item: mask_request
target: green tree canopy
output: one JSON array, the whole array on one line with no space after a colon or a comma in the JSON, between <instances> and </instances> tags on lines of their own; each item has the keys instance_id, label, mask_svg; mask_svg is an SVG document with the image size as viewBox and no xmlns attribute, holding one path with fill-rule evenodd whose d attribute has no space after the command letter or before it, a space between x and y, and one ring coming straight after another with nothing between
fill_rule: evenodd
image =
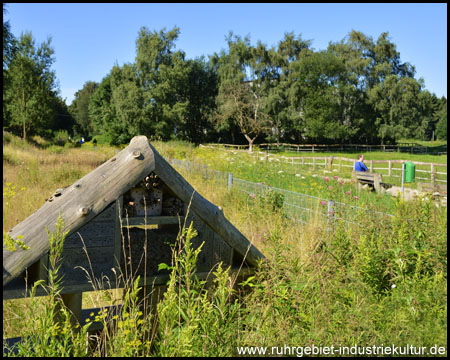
<instances>
[{"instance_id":1,"label":"green tree canopy","mask_svg":"<svg viewBox=\"0 0 450 360\"><path fill-rule=\"evenodd\" d=\"M90 136L92 133L92 121L89 114L89 104L91 96L93 95L98 85L98 83L91 81L87 81L83 86L83 88L75 93L75 97L70 106L70 112L75 120L76 124L76 132L85 136Z\"/></svg>"},{"instance_id":2,"label":"green tree canopy","mask_svg":"<svg viewBox=\"0 0 450 360\"><path fill-rule=\"evenodd\" d=\"M41 135L48 134L51 130L54 118L54 100L57 94L57 85L55 72L50 68L54 61L54 51L51 45L51 38L49 38L37 47L33 38L31 32L24 32L19 38L14 56L9 63L6 74L8 86L5 90L5 97L6 105L9 117L6 121L7 126L18 131L21 129L21 133L24 139L29 135L35 133Z\"/></svg>"}]
</instances>

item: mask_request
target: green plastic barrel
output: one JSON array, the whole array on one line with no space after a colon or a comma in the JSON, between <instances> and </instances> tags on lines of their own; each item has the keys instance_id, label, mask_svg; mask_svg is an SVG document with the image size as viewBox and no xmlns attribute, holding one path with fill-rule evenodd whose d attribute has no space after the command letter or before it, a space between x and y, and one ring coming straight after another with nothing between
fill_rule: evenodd
<instances>
[{"instance_id":1,"label":"green plastic barrel","mask_svg":"<svg viewBox=\"0 0 450 360\"><path fill-rule=\"evenodd\" d=\"M407 182L414 182L415 178L415 164L411 162L405 162L405 166L404 181Z\"/></svg>"}]
</instances>

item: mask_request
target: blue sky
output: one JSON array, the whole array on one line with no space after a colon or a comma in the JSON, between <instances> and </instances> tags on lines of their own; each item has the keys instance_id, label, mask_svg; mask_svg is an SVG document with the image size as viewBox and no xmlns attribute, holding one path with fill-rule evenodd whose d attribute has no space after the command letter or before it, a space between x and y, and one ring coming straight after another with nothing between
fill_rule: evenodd
<instances>
[{"instance_id":1,"label":"blue sky","mask_svg":"<svg viewBox=\"0 0 450 360\"><path fill-rule=\"evenodd\" d=\"M328 43L341 41L352 29L360 31L376 40L381 33L387 31L400 54L401 61L410 63L416 67L416 78L422 77L425 82L425 88L439 97L447 95L447 4L442 3L380 4L227 4L117 4L80 4L19 4L10 3L7 8L5 19L10 21L12 33L18 38L23 31L31 31L38 44L51 36L56 60L53 66L58 79L62 97L70 104L76 91L81 89L86 81L100 82L108 73L114 65L134 62L136 51L135 44L140 27L145 26L152 31L169 30L176 26L180 27L180 35L176 43L177 48L185 51L188 59L203 55L207 56L226 48L225 36L231 31L240 36L249 35L253 45L259 40L271 47L283 38L285 32L293 32L296 36L300 34L304 40L312 40L312 47L317 50L326 49Z\"/></svg>"}]
</instances>

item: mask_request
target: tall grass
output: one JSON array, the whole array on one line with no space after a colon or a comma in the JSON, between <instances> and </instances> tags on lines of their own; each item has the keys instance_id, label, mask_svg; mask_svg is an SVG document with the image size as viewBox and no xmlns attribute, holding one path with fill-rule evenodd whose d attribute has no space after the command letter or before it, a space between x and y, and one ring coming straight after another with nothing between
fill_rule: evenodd
<instances>
[{"instance_id":1,"label":"tall grass","mask_svg":"<svg viewBox=\"0 0 450 360\"><path fill-rule=\"evenodd\" d=\"M326 223L315 217L306 225L295 224L283 214L282 202L277 197L253 198L238 191L230 191L207 180L197 173L180 170L183 176L210 201L222 207L225 215L241 232L265 254L266 258L256 270L255 274L242 282L247 292L236 291L236 278L218 263L207 282L196 277L196 259L201 248L192 249L191 240L196 236L195 225L181 228L174 247L172 263L160 266L171 271L166 293L154 312L143 312L138 278L124 290L122 305L115 314L108 314L105 307L116 303L107 291L90 301L102 311L91 315L89 323L99 321L104 323L104 331L96 336L96 346L86 347L87 324L81 324L78 332L69 327L68 314L62 316L62 322L51 322L51 311L38 310L54 304L46 296L35 306L11 306L15 301L4 301L4 329L13 329L21 334L38 333L40 339L50 339L50 334L58 333L49 349L37 349L38 340L23 344L21 355L31 355L32 345L43 355L106 356L235 356L237 346L299 346L380 345L446 346L447 340L447 209L421 199L411 202L395 201L392 208L393 219L382 219L360 215L356 225L349 226L342 222ZM8 320L13 310L28 321ZM31 191L42 187L37 180L30 183ZM17 171L17 166L6 163L11 170ZM26 204L26 198L20 198L20 204ZM80 170L82 165L73 165Z\"/></svg>"}]
</instances>

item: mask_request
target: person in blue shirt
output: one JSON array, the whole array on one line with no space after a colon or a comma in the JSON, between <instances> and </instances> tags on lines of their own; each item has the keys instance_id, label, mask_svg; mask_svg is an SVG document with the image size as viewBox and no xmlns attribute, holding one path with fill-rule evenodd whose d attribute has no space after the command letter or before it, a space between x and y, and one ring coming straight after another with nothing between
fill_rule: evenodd
<instances>
[{"instance_id":1,"label":"person in blue shirt","mask_svg":"<svg viewBox=\"0 0 450 360\"><path fill-rule=\"evenodd\" d=\"M364 161L364 155L360 154L357 158L357 162L355 164L354 170L356 171L360 171L365 172L369 170L366 166L363 161Z\"/></svg>"}]
</instances>

